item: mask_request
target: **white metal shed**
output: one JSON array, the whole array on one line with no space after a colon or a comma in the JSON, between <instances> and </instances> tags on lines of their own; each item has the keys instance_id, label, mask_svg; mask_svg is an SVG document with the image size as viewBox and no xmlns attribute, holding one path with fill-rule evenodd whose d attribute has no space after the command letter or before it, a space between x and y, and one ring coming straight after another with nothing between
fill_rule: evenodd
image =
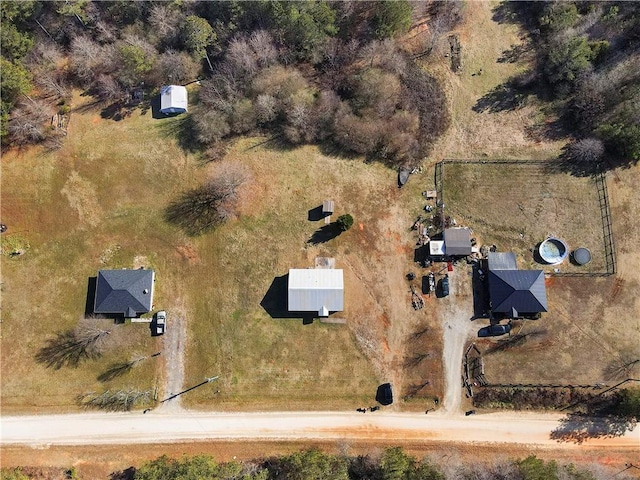
<instances>
[{"instance_id":1,"label":"white metal shed","mask_svg":"<svg viewBox=\"0 0 640 480\"><path fill-rule=\"evenodd\" d=\"M288 310L292 312L316 312L321 317L327 317L330 312L342 311L344 307L344 282L342 269L290 269L288 284Z\"/></svg>"},{"instance_id":2,"label":"white metal shed","mask_svg":"<svg viewBox=\"0 0 640 480\"><path fill-rule=\"evenodd\" d=\"M183 86L175 85L163 86L160 91L161 99L161 105L160 112L167 115L172 114L186 113L188 100L186 88Z\"/></svg>"}]
</instances>

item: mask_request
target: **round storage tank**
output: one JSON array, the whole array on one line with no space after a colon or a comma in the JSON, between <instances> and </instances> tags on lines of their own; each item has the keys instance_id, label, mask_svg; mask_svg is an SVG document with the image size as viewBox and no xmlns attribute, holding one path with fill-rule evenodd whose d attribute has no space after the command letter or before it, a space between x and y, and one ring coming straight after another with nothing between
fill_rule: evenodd
<instances>
[{"instance_id":1,"label":"round storage tank","mask_svg":"<svg viewBox=\"0 0 640 480\"><path fill-rule=\"evenodd\" d=\"M579 265L585 265L591 261L591 252L587 248L581 247L573 251L572 256L575 263Z\"/></svg>"},{"instance_id":2,"label":"round storage tank","mask_svg":"<svg viewBox=\"0 0 640 480\"><path fill-rule=\"evenodd\" d=\"M545 263L552 265L558 265L564 261L568 254L568 248L565 242L559 238L549 237L539 245L539 252L540 256Z\"/></svg>"}]
</instances>

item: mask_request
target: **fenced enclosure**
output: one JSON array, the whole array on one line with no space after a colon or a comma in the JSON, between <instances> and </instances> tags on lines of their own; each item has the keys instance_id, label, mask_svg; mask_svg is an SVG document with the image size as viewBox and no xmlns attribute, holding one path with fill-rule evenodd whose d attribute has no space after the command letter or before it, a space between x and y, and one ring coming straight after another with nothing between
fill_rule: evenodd
<instances>
[{"instance_id":1,"label":"fenced enclosure","mask_svg":"<svg viewBox=\"0 0 640 480\"><path fill-rule=\"evenodd\" d=\"M472 228L479 244L496 245L499 251L510 251L516 253L519 269L541 269L551 276L608 276L615 273L616 265L610 209L605 175L601 174L591 177L577 177L561 170L556 162L542 161L487 160L443 160L436 166L435 179L439 205L443 210L443 218L450 217L452 223ZM588 248L592 254L591 262L585 265L577 265L568 259L559 266L545 265L537 256L537 246L549 236L559 237L566 242L571 250L581 247Z\"/></svg>"}]
</instances>

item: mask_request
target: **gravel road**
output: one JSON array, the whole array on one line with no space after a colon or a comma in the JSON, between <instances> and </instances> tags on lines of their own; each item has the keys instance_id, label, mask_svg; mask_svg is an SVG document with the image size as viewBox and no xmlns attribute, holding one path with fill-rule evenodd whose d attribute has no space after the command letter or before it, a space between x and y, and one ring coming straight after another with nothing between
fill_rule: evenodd
<instances>
[{"instance_id":1,"label":"gravel road","mask_svg":"<svg viewBox=\"0 0 640 480\"><path fill-rule=\"evenodd\" d=\"M187 332L186 329L186 317L184 309L176 307L170 313L171 317L168 319L166 332L163 339L163 355L165 367L165 383L161 399L170 397L182 391L184 383L184 368L185 348ZM168 411L177 411L181 410L181 397L179 396L160 404L160 409Z\"/></svg>"},{"instance_id":2,"label":"gravel road","mask_svg":"<svg viewBox=\"0 0 640 480\"><path fill-rule=\"evenodd\" d=\"M184 411L174 412L160 409L146 413L98 413L1 417L2 445L27 445L40 448L50 445L80 445L161 443L223 439L299 440L312 439L318 440L335 439L416 440L464 443L485 442L537 445L558 448L578 448L579 444L568 442L559 443L549 437L551 432L558 427L561 414L496 413L466 417L434 413L427 416L413 413L376 412L363 414L354 412L301 412L213 413ZM591 439L583 444L589 447L602 446L637 448L640 443L640 427L620 437Z\"/></svg>"}]
</instances>

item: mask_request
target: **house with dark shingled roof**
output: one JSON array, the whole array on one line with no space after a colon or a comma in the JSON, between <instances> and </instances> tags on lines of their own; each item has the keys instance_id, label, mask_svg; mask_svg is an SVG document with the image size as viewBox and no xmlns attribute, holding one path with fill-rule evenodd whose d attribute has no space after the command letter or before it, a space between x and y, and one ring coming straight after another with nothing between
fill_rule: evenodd
<instances>
[{"instance_id":1,"label":"house with dark shingled roof","mask_svg":"<svg viewBox=\"0 0 640 480\"><path fill-rule=\"evenodd\" d=\"M122 315L127 318L134 318L151 310L153 303L154 270L141 269L133 270L123 269L121 270L99 270L97 278L94 307L94 313Z\"/></svg>"},{"instance_id":2,"label":"house with dark shingled roof","mask_svg":"<svg viewBox=\"0 0 640 480\"><path fill-rule=\"evenodd\" d=\"M490 252L488 258L488 266L489 272L488 276L491 307L492 312L503 313L515 318L525 315L529 315L548 311L544 274L542 270L517 270L515 254L510 252Z\"/></svg>"}]
</instances>

